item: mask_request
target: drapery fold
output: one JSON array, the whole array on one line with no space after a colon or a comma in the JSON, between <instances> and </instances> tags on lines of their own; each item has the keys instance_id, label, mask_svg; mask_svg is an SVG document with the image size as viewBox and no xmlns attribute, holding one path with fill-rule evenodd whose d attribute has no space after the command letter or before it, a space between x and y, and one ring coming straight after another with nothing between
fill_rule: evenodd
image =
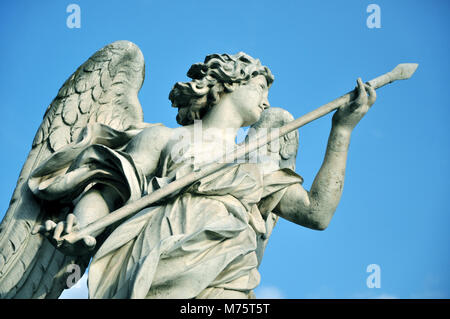
<instances>
[{"instance_id":1,"label":"drapery fold","mask_svg":"<svg viewBox=\"0 0 450 319\"><path fill-rule=\"evenodd\" d=\"M302 182L302 178L289 169L283 169L264 175L258 164L243 163L228 166L213 174L195 183L181 193L177 194L154 206L144 209L120 224L103 243L94 256L89 269L89 298L190 298L210 294L212 288L248 293L258 285L260 280L258 269L264 249L277 217L270 212L276 205L289 185ZM29 186L35 195L46 200L71 201L95 183L106 183L122 194L124 202L136 200L147 193L165 185L189 172L184 165L172 165L169 151L163 153L164 158L153 176L145 176L129 155L123 151L125 145L137 132L118 132L101 124L85 134L76 144L65 148L56 153L33 172L29 181Z\"/></svg>"}]
</instances>

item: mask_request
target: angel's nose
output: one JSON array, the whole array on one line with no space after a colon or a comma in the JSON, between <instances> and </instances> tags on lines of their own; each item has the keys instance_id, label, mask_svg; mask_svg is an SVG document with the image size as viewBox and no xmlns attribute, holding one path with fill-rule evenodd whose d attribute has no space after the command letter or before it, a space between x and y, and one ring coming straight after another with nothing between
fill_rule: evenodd
<instances>
[{"instance_id":1,"label":"angel's nose","mask_svg":"<svg viewBox=\"0 0 450 319\"><path fill-rule=\"evenodd\" d=\"M264 110L269 108L270 106L270 104L267 98L264 98L261 104L261 105Z\"/></svg>"}]
</instances>

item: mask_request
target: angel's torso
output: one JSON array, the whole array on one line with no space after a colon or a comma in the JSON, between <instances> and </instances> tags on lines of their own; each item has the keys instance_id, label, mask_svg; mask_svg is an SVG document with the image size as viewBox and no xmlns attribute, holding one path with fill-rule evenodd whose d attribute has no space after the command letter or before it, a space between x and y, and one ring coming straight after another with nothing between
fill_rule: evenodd
<instances>
[{"instance_id":1,"label":"angel's torso","mask_svg":"<svg viewBox=\"0 0 450 319\"><path fill-rule=\"evenodd\" d=\"M179 169L184 166L189 166L200 167L208 163L220 161L226 163L233 163L232 159L226 156L238 145L232 139L223 137L219 131L210 130L197 130L193 127L184 127L170 128L160 125L145 129L131 140L126 150L131 156L137 166L141 169L145 176L149 177L154 175L161 177L170 175L174 171Z\"/></svg>"}]
</instances>

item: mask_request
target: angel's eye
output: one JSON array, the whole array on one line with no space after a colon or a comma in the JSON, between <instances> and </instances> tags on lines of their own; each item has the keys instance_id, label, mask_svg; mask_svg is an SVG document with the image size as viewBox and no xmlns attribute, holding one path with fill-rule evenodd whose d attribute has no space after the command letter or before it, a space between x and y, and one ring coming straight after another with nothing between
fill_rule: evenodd
<instances>
[{"instance_id":1,"label":"angel's eye","mask_svg":"<svg viewBox=\"0 0 450 319\"><path fill-rule=\"evenodd\" d=\"M263 84L260 84L260 86L264 91L266 88L267 87Z\"/></svg>"}]
</instances>

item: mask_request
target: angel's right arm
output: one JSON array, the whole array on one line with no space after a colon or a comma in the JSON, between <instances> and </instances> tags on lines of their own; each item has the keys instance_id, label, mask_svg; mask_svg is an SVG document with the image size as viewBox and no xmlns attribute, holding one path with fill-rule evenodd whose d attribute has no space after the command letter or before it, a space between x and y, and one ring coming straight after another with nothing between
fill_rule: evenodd
<instances>
[{"instance_id":1,"label":"angel's right arm","mask_svg":"<svg viewBox=\"0 0 450 319\"><path fill-rule=\"evenodd\" d=\"M164 148L171 135L171 129L164 126L153 126L143 130L130 141L125 150L132 158L135 165L147 176L152 175L157 167L162 149ZM91 223L105 216L120 207L123 203L120 195L111 187L104 184L98 184L82 196L75 206L74 210L74 214L77 220L79 227L82 228ZM101 232L92 235L98 236Z\"/></svg>"},{"instance_id":2,"label":"angel's right arm","mask_svg":"<svg viewBox=\"0 0 450 319\"><path fill-rule=\"evenodd\" d=\"M66 221L62 221L57 224L48 219L43 226L43 230L52 242L63 251L69 255L85 255L90 253L97 245L97 237L105 231L103 229L97 232L85 237L80 241L70 245L61 238L74 230L83 228L95 221L107 215L111 212L119 208L123 203L122 196L113 188L105 184L98 183L82 195L75 205L73 212L67 216ZM146 176L152 175L157 167L162 150L166 145L172 134L172 129L162 126L152 126L145 129L130 141L125 150L131 157L135 166Z\"/></svg>"}]
</instances>

